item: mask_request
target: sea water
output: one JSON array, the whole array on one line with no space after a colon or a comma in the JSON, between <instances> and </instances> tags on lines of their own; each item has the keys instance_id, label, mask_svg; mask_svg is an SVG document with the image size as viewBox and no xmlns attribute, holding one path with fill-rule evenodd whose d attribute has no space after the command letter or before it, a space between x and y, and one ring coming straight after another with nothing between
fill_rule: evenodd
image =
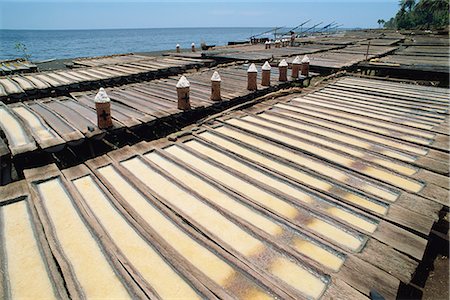
<instances>
[{"instance_id":1,"label":"sea water","mask_svg":"<svg viewBox=\"0 0 450 300\"><path fill-rule=\"evenodd\" d=\"M230 41L243 41L248 40L250 36L262 33L271 29L260 27L235 27L231 28L163 28L141 29L117 29L95 30L0 30L0 59L10 59L24 56L23 52L16 49L16 44L21 42L27 49L27 53L31 55L31 61L39 61L51 59L58 59L107 55L134 52L145 52L175 49L176 44L180 44L181 48L190 49L193 42L199 47L201 42L211 45L225 45ZM273 38L273 33L261 36Z\"/></svg>"}]
</instances>

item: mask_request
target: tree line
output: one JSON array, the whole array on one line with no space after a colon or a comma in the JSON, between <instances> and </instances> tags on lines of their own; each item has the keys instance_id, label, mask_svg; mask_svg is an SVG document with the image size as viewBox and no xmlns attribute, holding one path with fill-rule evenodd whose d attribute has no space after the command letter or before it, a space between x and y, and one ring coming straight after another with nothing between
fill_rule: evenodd
<instances>
[{"instance_id":1,"label":"tree line","mask_svg":"<svg viewBox=\"0 0 450 300\"><path fill-rule=\"evenodd\" d=\"M400 8L396 15L387 21L380 19L376 22L381 26L388 29L439 29L449 25L449 0L421 0L417 1L413 0L401 0L399 3Z\"/></svg>"}]
</instances>

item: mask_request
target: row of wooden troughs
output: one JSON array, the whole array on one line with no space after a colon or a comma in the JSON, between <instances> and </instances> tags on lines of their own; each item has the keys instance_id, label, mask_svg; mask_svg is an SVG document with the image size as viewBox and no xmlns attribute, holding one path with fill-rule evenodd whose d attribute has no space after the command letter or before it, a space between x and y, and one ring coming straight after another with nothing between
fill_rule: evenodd
<instances>
[{"instance_id":1,"label":"row of wooden troughs","mask_svg":"<svg viewBox=\"0 0 450 300\"><path fill-rule=\"evenodd\" d=\"M285 59L290 63L295 56L307 54L311 60L311 66L315 71L325 70L329 71L352 67L361 62L370 59L382 56L392 52L398 48L397 46L371 45L372 46L362 45L350 45L348 46L336 45L306 44L296 47L289 47L265 49L264 45L241 46L236 48L205 52L204 57L215 59L232 61L236 60L249 61L263 61L273 58L277 61Z\"/></svg>"},{"instance_id":2,"label":"row of wooden troughs","mask_svg":"<svg viewBox=\"0 0 450 300\"><path fill-rule=\"evenodd\" d=\"M19 73L28 73L37 71L37 66L31 62L27 60L23 59L13 59L11 60L0 60L0 75L7 75Z\"/></svg>"},{"instance_id":3,"label":"row of wooden troughs","mask_svg":"<svg viewBox=\"0 0 450 300\"><path fill-rule=\"evenodd\" d=\"M206 124L191 128L177 139L143 142L116 150L71 168L61 170L54 164L25 171L25 179L0 188L0 258L2 269L0 276L0 298L72 298L233 299L367 299L373 290L386 299L395 299L400 284L410 284L427 246L427 237L443 206L448 206L448 97L446 90L370 79L345 77L305 94L289 95L214 119Z\"/></svg>"},{"instance_id":4,"label":"row of wooden troughs","mask_svg":"<svg viewBox=\"0 0 450 300\"><path fill-rule=\"evenodd\" d=\"M97 123L98 119L94 98L98 90L71 93L71 97L65 96L47 98L10 104L0 103L0 126L6 138L6 143L0 143L1 157L13 156L26 153L37 149L49 152L59 152L66 146L75 146L87 139L101 139L108 132L125 129L132 129L151 124L155 120L182 115L185 109L179 106L176 86L180 76L173 76L167 78L119 86L105 89L107 94L111 100L110 116L112 120L112 128L99 128ZM247 84L247 73L248 65L240 65L206 70L186 75L190 85L190 111L194 111L236 100L257 93L267 93L293 80L301 83L307 76L298 75L293 78L289 77L284 81L279 81L278 68L273 67L270 73L270 82L265 85L261 85L262 75L261 65L256 76L255 86L256 90L249 90ZM211 99L211 77L217 70L221 78L220 91L220 99Z\"/></svg>"},{"instance_id":5,"label":"row of wooden troughs","mask_svg":"<svg viewBox=\"0 0 450 300\"><path fill-rule=\"evenodd\" d=\"M8 102L15 102L27 97L42 97L57 92L66 92L84 90L103 84L109 85L123 83L129 80L138 78L143 79L148 79L177 74L192 68L208 66L212 64L212 60L186 58L139 56L139 59L137 59L115 64L106 64L97 66L42 72L0 77L0 100Z\"/></svg>"}]
</instances>

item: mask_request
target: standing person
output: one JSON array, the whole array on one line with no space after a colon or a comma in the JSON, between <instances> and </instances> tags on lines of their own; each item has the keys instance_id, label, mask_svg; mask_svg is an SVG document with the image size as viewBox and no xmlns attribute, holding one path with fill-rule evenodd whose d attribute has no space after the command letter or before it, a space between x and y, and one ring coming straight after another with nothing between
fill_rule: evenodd
<instances>
[{"instance_id":1,"label":"standing person","mask_svg":"<svg viewBox=\"0 0 450 300\"><path fill-rule=\"evenodd\" d=\"M290 31L291 37L290 36L291 46L294 46L294 42L295 42L296 35L294 31Z\"/></svg>"}]
</instances>

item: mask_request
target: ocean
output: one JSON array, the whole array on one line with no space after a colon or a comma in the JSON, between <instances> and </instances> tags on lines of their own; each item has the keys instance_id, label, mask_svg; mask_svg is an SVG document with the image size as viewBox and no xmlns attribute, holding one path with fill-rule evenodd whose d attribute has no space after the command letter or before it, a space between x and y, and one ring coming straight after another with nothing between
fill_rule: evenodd
<instances>
[{"instance_id":1,"label":"ocean","mask_svg":"<svg viewBox=\"0 0 450 300\"><path fill-rule=\"evenodd\" d=\"M23 44L27 49L28 54L31 55L31 60L37 62L42 60L97 56L134 52L145 52L175 49L175 44L180 44L181 48L190 48L193 41L198 47L202 41L209 45L225 45L230 41L241 41L246 40L251 36L271 29L267 28L255 27L257 28L177 28L131 29L84 30L0 30L0 59L10 59L23 56L23 52L18 51L15 47L17 43Z\"/></svg>"}]
</instances>

